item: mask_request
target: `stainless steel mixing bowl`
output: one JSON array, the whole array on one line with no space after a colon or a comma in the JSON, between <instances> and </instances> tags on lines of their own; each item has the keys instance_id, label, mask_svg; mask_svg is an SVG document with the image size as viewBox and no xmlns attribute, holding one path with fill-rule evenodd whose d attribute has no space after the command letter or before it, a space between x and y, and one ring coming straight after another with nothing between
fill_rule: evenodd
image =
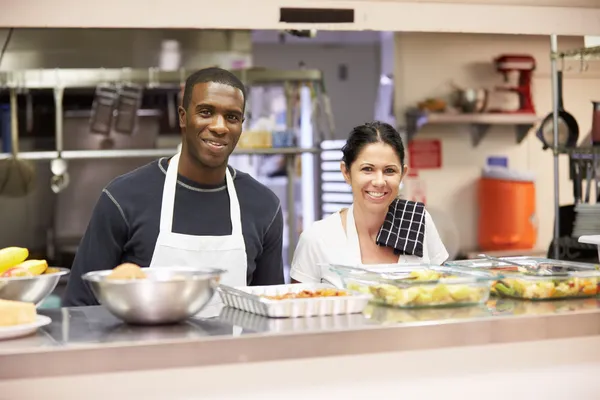
<instances>
[{"instance_id":1,"label":"stainless steel mixing bowl","mask_svg":"<svg viewBox=\"0 0 600 400\"><path fill-rule=\"evenodd\" d=\"M52 268L58 270L50 274L45 274L29 277L0 278L0 299L28 302L36 304L38 306L54 291L61 277L68 274L71 270L64 268Z\"/></svg>"},{"instance_id":2,"label":"stainless steel mixing bowl","mask_svg":"<svg viewBox=\"0 0 600 400\"><path fill-rule=\"evenodd\" d=\"M111 280L106 278L113 271L107 270L90 272L84 275L83 279L89 282L93 292L99 303L106 307L113 315L127 323L133 324L152 325L176 323L186 319L198 313L209 301L213 297L221 275L226 271L216 269L206 268L201 269L180 267L168 268L144 268L147 279L133 280Z\"/></svg>"}]
</instances>

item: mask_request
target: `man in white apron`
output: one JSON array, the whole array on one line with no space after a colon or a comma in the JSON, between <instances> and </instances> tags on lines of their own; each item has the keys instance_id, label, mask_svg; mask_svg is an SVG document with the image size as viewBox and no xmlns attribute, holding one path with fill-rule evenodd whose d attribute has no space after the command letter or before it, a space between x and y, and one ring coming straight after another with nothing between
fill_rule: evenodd
<instances>
[{"instance_id":1,"label":"man in white apron","mask_svg":"<svg viewBox=\"0 0 600 400\"><path fill-rule=\"evenodd\" d=\"M182 148L172 159L161 159L115 179L104 190L95 208L86 233L80 244L66 291L65 302L67 306L94 305L97 301L80 276L89 271L111 269L124 262L131 262L149 268L168 268L177 266L221 269L227 272L221 277L221 283L233 286L284 284L282 254L283 218L279 200L275 194L247 174L228 167L228 160L236 145L242 132L245 104L245 87L231 72L216 68L208 68L191 75L186 82L182 104L179 108L179 122L182 133ZM214 296L211 305L217 304L219 297Z\"/></svg>"},{"instance_id":2,"label":"man in white apron","mask_svg":"<svg viewBox=\"0 0 600 400\"><path fill-rule=\"evenodd\" d=\"M181 153L177 153L170 161L167 171L163 192L159 234L150 265L151 268L165 268L181 266L196 267L210 267L219 268L227 271L221 278L221 283L232 286L246 286L247 272L247 258L244 238L242 232L240 208L236 191L229 169L226 169L226 183L230 201L229 207L232 227L232 234L228 236L198 236L174 233L172 228L177 180L177 174ZM205 314L213 314L218 311L219 297L215 295L205 310Z\"/></svg>"}]
</instances>

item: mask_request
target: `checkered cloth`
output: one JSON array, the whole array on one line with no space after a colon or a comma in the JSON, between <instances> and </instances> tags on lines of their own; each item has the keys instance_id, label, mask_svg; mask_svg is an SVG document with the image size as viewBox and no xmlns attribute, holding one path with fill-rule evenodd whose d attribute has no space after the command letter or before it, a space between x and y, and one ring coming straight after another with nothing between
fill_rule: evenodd
<instances>
[{"instance_id":1,"label":"checkered cloth","mask_svg":"<svg viewBox=\"0 0 600 400\"><path fill-rule=\"evenodd\" d=\"M385 220L380 230L376 239L376 243L380 246L390 247L394 249L395 254L411 255L423 257L423 253L425 232L425 208L423 203L404 200L400 199L396 199L391 203Z\"/></svg>"}]
</instances>

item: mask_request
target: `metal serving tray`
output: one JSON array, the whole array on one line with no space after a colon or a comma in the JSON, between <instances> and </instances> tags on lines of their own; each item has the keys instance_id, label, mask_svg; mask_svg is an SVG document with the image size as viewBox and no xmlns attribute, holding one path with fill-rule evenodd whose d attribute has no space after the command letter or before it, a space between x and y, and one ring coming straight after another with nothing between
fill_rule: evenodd
<instances>
[{"instance_id":1,"label":"metal serving tray","mask_svg":"<svg viewBox=\"0 0 600 400\"><path fill-rule=\"evenodd\" d=\"M342 289L350 295L335 297L321 297L297 299L271 300L259 296L271 296L288 293L296 293L306 290L314 291L319 289L334 288L333 286L325 284L292 284L290 285L256 286L252 287L233 287L221 284L217 290L223 302L227 306L271 318L290 318L337 315L345 315L357 313L361 313L368 303L372 295L360 293L345 289Z\"/></svg>"}]
</instances>

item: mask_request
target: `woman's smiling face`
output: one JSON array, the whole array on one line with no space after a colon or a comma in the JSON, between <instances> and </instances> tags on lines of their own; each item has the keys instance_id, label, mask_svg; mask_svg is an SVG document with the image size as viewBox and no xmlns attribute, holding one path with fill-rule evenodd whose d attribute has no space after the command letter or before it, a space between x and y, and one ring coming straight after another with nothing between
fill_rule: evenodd
<instances>
[{"instance_id":1,"label":"woman's smiling face","mask_svg":"<svg viewBox=\"0 0 600 400\"><path fill-rule=\"evenodd\" d=\"M341 169L347 183L351 185L354 204L364 209L375 212L387 210L392 201L398 196L399 188L405 172L405 168L402 164L397 152L392 146L383 142L368 143L361 149L356 158L349 167L342 161Z\"/></svg>"}]
</instances>

